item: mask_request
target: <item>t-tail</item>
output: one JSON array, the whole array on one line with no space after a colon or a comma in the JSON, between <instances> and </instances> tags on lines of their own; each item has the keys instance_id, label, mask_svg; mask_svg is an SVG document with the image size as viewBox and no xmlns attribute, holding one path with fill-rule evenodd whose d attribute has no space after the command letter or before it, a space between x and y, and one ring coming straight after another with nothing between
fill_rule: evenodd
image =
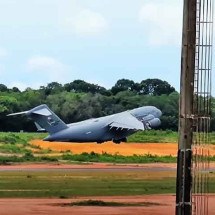
<instances>
[{"instance_id":1,"label":"t-tail","mask_svg":"<svg viewBox=\"0 0 215 215\"><path fill-rule=\"evenodd\" d=\"M21 114L25 114L30 118L34 120L37 128L38 128L39 131L44 130L45 130L51 134L53 134L60 131L65 129L69 127L54 113L49 109L47 105L43 104L32 109L31 110L22 112L9 114L8 116L12 116Z\"/></svg>"}]
</instances>

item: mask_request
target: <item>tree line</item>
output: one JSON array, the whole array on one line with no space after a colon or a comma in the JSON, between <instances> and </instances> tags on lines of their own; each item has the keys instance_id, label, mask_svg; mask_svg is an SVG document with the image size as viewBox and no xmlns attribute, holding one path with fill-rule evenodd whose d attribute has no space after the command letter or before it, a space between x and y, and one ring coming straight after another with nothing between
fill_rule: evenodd
<instances>
[{"instance_id":1,"label":"tree line","mask_svg":"<svg viewBox=\"0 0 215 215\"><path fill-rule=\"evenodd\" d=\"M158 79L147 79L137 83L132 80L124 79L120 79L116 83L110 90L98 85L89 83L82 80L77 80L63 85L57 82L53 82L41 87L36 90L28 88L21 92L17 87L9 88L3 84L0 84L0 131L18 131L22 130L27 131L36 131L36 128L33 122L25 117L20 116L14 117L7 117L6 115L10 113L28 110L40 104L47 104L60 118L67 123L74 122L90 118L94 118L116 113L127 110L147 105L157 106L163 113L161 120L162 124L159 129L168 130L178 130L178 116L179 94L168 82ZM215 130L215 117L213 113L212 130Z\"/></svg>"}]
</instances>

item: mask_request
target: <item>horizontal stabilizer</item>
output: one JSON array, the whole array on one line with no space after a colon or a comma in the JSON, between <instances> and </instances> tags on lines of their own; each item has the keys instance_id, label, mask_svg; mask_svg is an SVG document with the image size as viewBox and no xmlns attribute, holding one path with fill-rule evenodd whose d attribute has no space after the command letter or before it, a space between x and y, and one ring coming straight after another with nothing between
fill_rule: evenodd
<instances>
[{"instance_id":1,"label":"horizontal stabilizer","mask_svg":"<svg viewBox=\"0 0 215 215\"><path fill-rule=\"evenodd\" d=\"M53 114L45 107L42 109L36 110L31 112L32 114L36 114L44 116L50 116Z\"/></svg>"},{"instance_id":2,"label":"horizontal stabilizer","mask_svg":"<svg viewBox=\"0 0 215 215\"><path fill-rule=\"evenodd\" d=\"M24 114L35 114L43 116L51 116L52 114L47 108L46 106L42 107L41 109L35 110L34 109L32 110L20 112L9 114L6 116L12 116Z\"/></svg>"},{"instance_id":3,"label":"horizontal stabilizer","mask_svg":"<svg viewBox=\"0 0 215 215\"><path fill-rule=\"evenodd\" d=\"M19 112L6 115L9 116L13 116L18 115L27 114L29 112L27 111L22 111L24 112Z\"/></svg>"},{"instance_id":4,"label":"horizontal stabilizer","mask_svg":"<svg viewBox=\"0 0 215 215\"><path fill-rule=\"evenodd\" d=\"M35 122L36 128L37 126L37 131L47 131L45 129L41 127L38 123Z\"/></svg>"}]
</instances>

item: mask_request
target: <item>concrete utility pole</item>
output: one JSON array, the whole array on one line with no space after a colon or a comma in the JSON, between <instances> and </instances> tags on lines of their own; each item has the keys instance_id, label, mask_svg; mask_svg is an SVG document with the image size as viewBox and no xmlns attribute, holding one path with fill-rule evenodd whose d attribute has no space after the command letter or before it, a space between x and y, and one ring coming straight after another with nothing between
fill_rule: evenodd
<instances>
[{"instance_id":1,"label":"concrete utility pole","mask_svg":"<svg viewBox=\"0 0 215 215\"><path fill-rule=\"evenodd\" d=\"M192 152L191 147L193 139L193 113L194 85L195 63L195 56L196 34L196 10L197 0L184 0L183 21L182 47L181 60L181 82L180 95L179 126L179 134L178 153L177 170L176 205L176 215L192 215L192 196L191 192L192 184L191 163L192 159Z\"/></svg>"}]
</instances>

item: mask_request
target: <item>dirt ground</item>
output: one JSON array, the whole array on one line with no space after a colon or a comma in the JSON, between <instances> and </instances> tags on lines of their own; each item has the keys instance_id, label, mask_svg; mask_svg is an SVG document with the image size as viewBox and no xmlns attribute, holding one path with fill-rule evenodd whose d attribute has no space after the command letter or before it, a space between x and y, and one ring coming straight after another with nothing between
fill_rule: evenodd
<instances>
[{"instance_id":1,"label":"dirt ground","mask_svg":"<svg viewBox=\"0 0 215 215\"><path fill-rule=\"evenodd\" d=\"M148 154L165 155L169 155L176 156L177 150L177 144L173 143L165 143L161 144L157 143L126 143L116 144L112 142L106 142L102 144L92 143L76 143L54 142L48 142L40 140L35 140L31 141L32 146L33 145L38 146L43 149L51 149L52 151L59 152L71 151L75 154L80 154L84 152L85 152L89 153L93 151L96 153L100 153L105 152L110 154L114 154L118 153L118 154L126 156L135 154L139 155Z\"/></svg>"},{"instance_id":2,"label":"dirt ground","mask_svg":"<svg viewBox=\"0 0 215 215\"><path fill-rule=\"evenodd\" d=\"M149 214L153 215L164 214L166 215L174 213L174 203L175 197L171 195L149 195L145 196L116 196L94 197L77 197L69 199L58 199L54 198L48 199L34 199L12 198L4 198L0 199L0 214L3 215L68 215L74 214L83 215L85 214L90 215L130 215ZM100 169L99 172L103 169L125 169L133 169L140 168L146 171L159 169L158 173L162 169L175 169L175 164L142 164L138 165L134 164L118 165L99 163L82 165L74 164L21 164L5 166L0 166L0 172L5 171L20 171L25 170L37 171L41 170L44 171L48 171L56 169L67 170L71 171L73 169L83 169L84 172L87 169ZM110 202L133 203L150 203L150 206L109 207L87 206L74 206L68 207L62 206L62 204L68 203L76 201L89 200L100 200Z\"/></svg>"},{"instance_id":3,"label":"dirt ground","mask_svg":"<svg viewBox=\"0 0 215 215\"><path fill-rule=\"evenodd\" d=\"M89 153L93 151L96 153L100 153L105 152L111 154L115 154L117 153L121 155L127 156L135 154L138 155L150 154L155 155L162 156L169 155L176 156L177 154L178 144L176 143L126 143L116 144L110 141L111 142L106 142L102 144L92 143L78 143L52 142L48 142L40 140L34 140L30 143L35 146L38 146L43 149L50 149L53 151L57 152L61 152L70 151L75 154L80 154L84 152L85 152ZM214 145L210 145L210 155L214 156L215 154L215 147Z\"/></svg>"},{"instance_id":4,"label":"dirt ground","mask_svg":"<svg viewBox=\"0 0 215 215\"><path fill-rule=\"evenodd\" d=\"M89 197L85 198L85 197L69 199L63 200L65 199L0 199L0 214L3 215L60 215L58 214L65 215L77 214L80 215L140 215L146 214L147 215L170 215L174 214L175 206L175 195L150 195L148 196L130 196L122 197L124 196L110 197ZM120 202L127 203L132 203L145 202L154 203L157 205L151 206L141 206L117 207L79 206L63 206L60 204L68 203L76 201L85 200L89 199L95 200L110 201ZM209 214L215 214L215 204L213 204L215 200L215 195L209 195Z\"/></svg>"},{"instance_id":5,"label":"dirt ground","mask_svg":"<svg viewBox=\"0 0 215 215\"><path fill-rule=\"evenodd\" d=\"M102 196L94 197L76 197L68 199L52 198L48 199L34 198L29 199L19 198L0 198L0 214L3 215L67 215L75 214L82 215L130 215L140 215L144 214L149 215L170 215L174 214L175 206L175 195L168 194L170 195L152 195L130 196L108 196L100 197ZM130 169L141 168L141 170L150 171L155 170L158 174L167 169L169 170L176 171L176 164L161 164L157 163L145 164L116 164L118 165L99 163L83 165L73 164L21 164L6 166L0 166L0 172L5 171L17 171L28 170L37 171L41 170L43 171L57 169L67 170L71 171L73 169L92 169L90 168L99 169L105 169L109 168L114 169ZM135 203L148 203L151 205L145 206L109 207L87 206L63 206L63 204L77 201L90 200L100 200L108 202ZM209 195L209 214L215 214L215 204L212 203L215 201L215 195ZM215 167L214 162L211 166Z\"/></svg>"},{"instance_id":6,"label":"dirt ground","mask_svg":"<svg viewBox=\"0 0 215 215\"><path fill-rule=\"evenodd\" d=\"M153 215L170 215L174 214L174 201L175 197L171 195L158 195L154 196L129 196L124 197L120 196L116 197L95 197L68 199L65 200L61 199L0 199L0 205L1 215L60 215L58 214L65 215L77 214L80 215L132 215L138 215L142 214ZM107 201L126 202L147 202L158 203L162 205L146 207L141 206L135 207L98 207L80 206L64 207L58 204L61 203L67 203L77 201L83 200L87 199L91 199Z\"/></svg>"},{"instance_id":7,"label":"dirt ground","mask_svg":"<svg viewBox=\"0 0 215 215\"><path fill-rule=\"evenodd\" d=\"M48 199L38 199L4 198L0 199L0 215L69 215L73 214L84 215L138 215L142 214L151 215L171 215L175 213L175 196L170 194L168 195L154 195L132 196L85 197L77 197L70 199L58 199L54 198ZM144 154L169 155L176 156L177 150L177 143L123 143L119 145L110 142L102 144L88 143L83 144L76 143L46 142L39 140L35 140L31 142L34 145L39 146L43 149L51 149L56 152L68 151L69 150L76 154L93 151L97 153L107 152L108 153L113 154L117 153L123 155ZM91 168L98 169L106 169L111 168L118 169L131 168L129 169L141 168L141 170L165 171L170 170L175 172L176 168L176 164L160 164L156 163L146 164L116 164L118 165L98 163L96 164L79 165L77 164L28 164L5 166L0 166L0 171L27 170L31 170L36 171L40 170L61 169L87 169ZM153 204L149 206L110 207L86 206L62 206L62 204L77 201L88 200L90 199L95 200L112 201L126 203L140 203L147 202ZM215 214L215 204L212 203L215 201L215 195L211 195L208 197L209 201L209 214ZM215 156L215 147L211 145L211 154ZM215 163L211 163L211 168L215 168Z\"/></svg>"}]
</instances>

